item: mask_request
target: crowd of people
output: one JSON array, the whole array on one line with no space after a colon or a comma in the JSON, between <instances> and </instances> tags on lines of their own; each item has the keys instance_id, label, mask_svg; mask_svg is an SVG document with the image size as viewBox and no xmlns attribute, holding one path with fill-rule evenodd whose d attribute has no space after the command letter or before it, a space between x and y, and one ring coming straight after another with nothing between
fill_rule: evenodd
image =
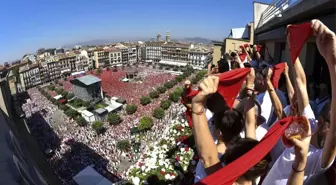
<instances>
[{"instance_id":1,"label":"crowd of people","mask_svg":"<svg viewBox=\"0 0 336 185\"><path fill-rule=\"evenodd\" d=\"M68 117L45 97L35 88L29 89L28 93L30 97L22 107L25 112L28 119L28 124L41 149L51 156L48 160L58 176L60 177L64 184L69 184L73 183L72 177L87 166L93 165L97 171L114 182L118 181L121 179L126 179L126 172L129 166L123 167L120 166L135 163L139 156L132 151L127 152L123 152L117 149L117 141L125 139L130 140L134 140L134 136L130 135L130 130L137 125L140 118L144 116L151 116L153 109L160 106L160 102L169 98L169 93L175 89L168 90L157 99L152 100L151 104L144 106L140 105L139 100L141 96L148 92L153 88L173 78L173 75L150 69L141 69L139 75L143 79L141 83L132 83L127 84L122 81L124 87L117 88L113 86L115 80L107 80L110 78L117 79L123 76L123 72L113 72L113 76L110 71L104 71L100 76L103 80L103 89L107 88L117 96L124 98L138 105L138 111L134 114L128 115L124 109L117 113L122 117L122 123L111 127L105 119L104 124L107 129L104 134L98 136L94 130L90 127L79 127L74 120ZM160 138L170 122L177 114L181 114L183 110L182 104L173 103L165 113L165 117L160 120L154 120L154 124L151 131L144 133L138 141L140 144L140 153L148 149L146 146ZM63 86L67 91L71 84L67 81L63 81ZM59 114L62 115L63 119L59 118ZM137 88L130 88L135 85Z\"/></svg>"},{"instance_id":2,"label":"crowd of people","mask_svg":"<svg viewBox=\"0 0 336 185\"><path fill-rule=\"evenodd\" d=\"M257 46L244 45L239 52L227 54L218 62L218 66L209 66L208 75L200 84L197 91L189 88L189 83L186 83L185 104L191 115L195 142L200 160L195 171L195 183L208 185L217 184L231 185L236 184L288 185L313 184L335 184L336 126L336 69L336 35L317 19L307 23L287 27L287 44L289 45L291 60L286 63L280 63L273 66L264 62ZM330 77L328 81L308 81L304 70L298 57L300 49L311 32L315 37L318 50L325 60L316 62L326 62ZM298 38L307 35L307 38ZM211 133L210 126L214 128ZM293 75L292 81L289 76Z\"/></svg>"}]
</instances>

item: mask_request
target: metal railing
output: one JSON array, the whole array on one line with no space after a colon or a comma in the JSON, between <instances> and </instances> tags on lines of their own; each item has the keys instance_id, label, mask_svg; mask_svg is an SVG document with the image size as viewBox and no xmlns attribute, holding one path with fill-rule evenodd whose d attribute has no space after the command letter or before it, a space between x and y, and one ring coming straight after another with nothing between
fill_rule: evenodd
<instances>
[{"instance_id":1,"label":"metal railing","mask_svg":"<svg viewBox=\"0 0 336 185\"><path fill-rule=\"evenodd\" d=\"M273 0L271 4L264 10L262 14L259 22L257 27L259 28L260 27L275 17L280 17L282 16L282 12L289 8L291 6L298 1L296 0Z\"/></svg>"}]
</instances>

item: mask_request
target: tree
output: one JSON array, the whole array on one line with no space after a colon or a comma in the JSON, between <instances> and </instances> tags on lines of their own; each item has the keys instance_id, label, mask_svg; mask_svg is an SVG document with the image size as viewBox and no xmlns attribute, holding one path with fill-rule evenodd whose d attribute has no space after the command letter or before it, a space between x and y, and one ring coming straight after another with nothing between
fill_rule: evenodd
<instances>
[{"instance_id":1,"label":"tree","mask_svg":"<svg viewBox=\"0 0 336 185\"><path fill-rule=\"evenodd\" d=\"M102 72L102 71L99 67L96 71L96 75L100 75Z\"/></svg>"},{"instance_id":2,"label":"tree","mask_svg":"<svg viewBox=\"0 0 336 185\"><path fill-rule=\"evenodd\" d=\"M73 98L74 96L74 94L72 93L68 93L66 97L68 100Z\"/></svg>"},{"instance_id":3,"label":"tree","mask_svg":"<svg viewBox=\"0 0 336 185\"><path fill-rule=\"evenodd\" d=\"M105 132L106 128L104 126L103 122L99 121L94 121L92 124L92 129L96 131L97 134L101 134Z\"/></svg>"},{"instance_id":4,"label":"tree","mask_svg":"<svg viewBox=\"0 0 336 185\"><path fill-rule=\"evenodd\" d=\"M180 96L182 95L183 91L184 91L182 87L177 87L174 92L176 94Z\"/></svg>"},{"instance_id":5,"label":"tree","mask_svg":"<svg viewBox=\"0 0 336 185\"><path fill-rule=\"evenodd\" d=\"M117 148L120 150L125 151L129 151L131 149L131 145L129 140L125 139L123 140L121 140L117 141Z\"/></svg>"},{"instance_id":6,"label":"tree","mask_svg":"<svg viewBox=\"0 0 336 185\"><path fill-rule=\"evenodd\" d=\"M155 108L153 111L153 116L158 119L162 119L163 118L165 114L164 115L164 110L161 108Z\"/></svg>"},{"instance_id":7,"label":"tree","mask_svg":"<svg viewBox=\"0 0 336 185\"><path fill-rule=\"evenodd\" d=\"M192 77L191 83L193 84L197 84L199 80L195 77L193 79Z\"/></svg>"},{"instance_id":8,"label":"tree","mask_svg":"<svg viewBox=\"0 0 336 185\"><path fill-rule=\"evenodd\" d=\"M86 126L87 125L87 121L81 116L78 116L76 119L77 124L80 126Z\"/></svg>"},{"instance_id":9,"label":"tree","mask_svg":"<svg viewBox=\"0 0 336 185\"><path fill-rule=\"evenodd\" d=\"M117 113L111 113L113 114L109 114L107 119L110 124L112 125L116 125L120 123L122 121L120 117Z\"/></svg>"},{"instance_id":10,"label":"tree","mask_svg":"<svg viewBox=\"0 0 336 185\"><path fill-rule=\"evenodd\" d=\"M159 96L159 92L157 91L153 91L149 93L150 98L155 99L153 98L158 98Z\"/></svg>"},{"instance_id":11,"label":"tree","mask_svg":"<svg viewBox=\"0 0 336 185\"><path fill-rule=\"evenodd\" d=\"M90 103L89 101L83 101L82 106L87 107L91 104Z\"/></svg>"},{"instance_id":12,"label":"tree","mask_svg":"<svg viewBox=\"0 0 336 185\"><path fill-rule=\"evenodd\" d=\"M159 88L158 86L157 91L162 94L166 92L167 90L167 88L163 86L160 87Z\"/></svg>"},{"instance_id":13,"label":"tree","mask_svg":"<svg viewBox=\"0 0 336 185\"><path fill-rule=\"evenodd\" d=\"M149 129L153 126L153 119L150 117L144 116L146 117L142 117L139 121L138 128L139 131L145 131Z\"/></svg>"},{"instance_id":14,"label":"tree","mask_svg":"<svg viewBox=\"0 0 336 185\"><path fill-rule=\"evenodd\" d=\"M166 87L168 89L172 88L174 85L169 81L170 82L166 82L164 85L164 87Z\"/></svg>"},{"instance_id":15,"label":"tree","mask_svg":"<svg viewBox=\"0 0 336 185\"><path fill-rule=\"evenodd\" d=\"M62 97L67 97L68 93L67 91L64 91L61 93Z\"/></svg>"},{"instance_id":16,"label":"tree","mask_svg":"<svg viewBox=\"0 0 336 185\"><path fill-rule=\"evenodd\" d=\"M68 110L70 108L67 106L62 104L62 105L59 106L60 109L64 111Z\"/></svg>"},{"instance_id":17,"label":"tree","mask_svg":"<svg viewBox=\"0 0 336 185\"><path fill-rule=\"evenodd\" d=\"M75 118L78 114L78 112L77 111L72 109L67 109L69 110L65 111L65 114L70 117L73 118Z\"/></svg>"},{"instance_id":18,"label":"tree","mask_svg":"<svg viewBox=\"0 0 336 185\"><path fill-rule=\"evenodd\" d=\"M151 103L151 101L150 97L146 96L142 96L140 100L140 102L142 105L146 105L150 103Z\"/></svg>"},{"instance_id":19,"label":"tree","mask_svg":"<svg viewBox=\"0 0 336 185\"><path fill-rule=\"evenodd\" d=\"M58 88L57 90L56 88L56 93L59 94L63 93L64 89L62 88Z\"/></svg>"},{"instance_id":20,"label":"tree","mask_svg":"<svg viewBox=\"0 0 336 185\"><path fill-rule=\"evenodd\" d=\"M179 99L179 95L175 93L170 93L169 98L170 100L176 103L176 101L177 103Z\"/></svg>"},{"instance_id":21,"label":"tree","mask_svg":"<svg viewBox=\"0 0 336 185\"><path fill-rule=\"evenodd\" d=\"M54 85L50 85L49 84L48 89L54 91L56 87Z\"/></svg>"},{"instance_id":22,"label":"tree","mask_svg":"<svg viewBox=\"0 0 336 185\"><path fill-rule=\"evenodd\" d=\"M165 100L167 101L162 101L160 107L165 110L166 110L170 107L171 103L171 100Z\"/></svg>"},{"instance_id":23,"label":"tree","mask_svg":"<svg viewBox=\"0 0 336 185\"><path fill-rule=\"evenodd\" d=\"M127 104L126 109L127 114L132 114L136 112L137 108L137 106L133 104Z\"/></svg>"},{"instance_id":24,"label":"tree","mask_svg":"<svg viewBox=\"0 0 336 185\"><path fill-rule=\"evenodd\" d=\"M177 80L172 80L169 82L173 85L171 86L175 86L177 84Z\"/></svg>"},{"instance_id":25,"label":"tree","mask_svg":"<svg viewBox=\"0 0 336 185\"><path fill-rule=\"evenodd\" d=\"M175 78L177 80L175 81L182 82L184 78L182 77L184 76L180 75Z\"/></svg>"}]
</instances>

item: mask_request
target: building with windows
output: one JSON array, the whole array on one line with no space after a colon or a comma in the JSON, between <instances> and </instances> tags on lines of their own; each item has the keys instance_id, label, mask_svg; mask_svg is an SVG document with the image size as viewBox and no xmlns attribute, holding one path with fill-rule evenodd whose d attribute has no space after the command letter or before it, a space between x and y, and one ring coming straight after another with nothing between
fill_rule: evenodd
<instances>
[{"instance_id":1,"label":"building with windows","mask_svg":"<svg viewBox=\"0 0 336 185\"><path fill-rule=\"evenodd\" d=\"M16 95L11 95L7 76L0 73L0 141L1 152L0 175L0 180L1 184L12 185L20 185L24 184L31 185L60 185L62 184L46 160L43 153L30 133L24 113L21 108L21 104L19 101L20 97Z\"/></svg>"},{"instance_id":2,"label":"building with windows","mask_svg":"<svg viewBox=\"0 0 336 185\"><path fill-rule=\"evenodd\" d=\"M121 52L122 57L121 55L122 63L123 64L127 64L129 61L129 48L126 46L120 43L117 43L114 47L120 50Z\"/></svg>"},{"instance_id":3,"label":"building with windows","mask_svg":"<svg viewBox=\"0 0 336 185\"><path fill-rule=\"evenodd\" d=\"M59 63L60 62L54 61L42 61L40 64L39 69L40 73L41 83L48 83L56 80L61 78L61 67Z\"/></svg>"},{"instance_id":4,"label":"building with windows","mask_svg":"<svg viewBox=\"0 0 336 185\"><path fill-rule=\"evenodd\" d=\"M90 101L94 100L103 99L103 96L101 84L101 79L98 78L92 75L87 75L85 76L84 76L71 80L72 88L73 94L74 92L75 97L79 98L85 101Z\"/></svg>"},{"instance_id":5,"label":"building with windows","mask_svg":"<svg viewBox=\"0 0 336 185\"><path fill-rule=\"evenodd\" d=\"M42 83L40 76L39 64L38 63L36 64L28 64L20 67L19 69L19 73L21 85L21 88L24 90L34 87Z\"/></svg>"},{"instance_id":6,"label":"building with windows","mask_svg":"<svg viewBox=\"0 0 336 185\"><path fill-rule=\"evenodd\" d=\"M167 68L174 67L178 67L185 66L188 64L189 44L180 43L174 42L166 42L161 45L162 46L161 53L161 59L159 62L159 63L161 66L165 66Z\"/></svg>"},{"instance_id":7,"label":"building with windows","mask_svg":"<svg viewBox=\"0 0 336 185\"><path fill-rule=\"evenodd\" d=\"M109 66L110 62L109 47L106 47L102 48L97 48L94 52L94 59L96 64L96 68L102 67Z\"/></svg>"},{"instance_id":8,"label":"building with windows","mask_svg":"<svg viewBox=\"0 0 336 185\"><path fill-rule=\"evenodd\" d=\"M165 42L146 42L145 45L145 62L156 63L160 62L162 55L161 51L162 49L162 44Z\"/></svg>"},{"instance_id":9,"label":"building with windows","mask_svg":"<svg viewBox=\"0 0 336 185\"><path fill-rule=\"evenodd\" d=\"M197 69L205 69L210 62L212 62L212 52L209 48L202 46L197 46L191 45L188 52L188 63L191 67L192 66Z\"/></svg>"},{"instance_id":10,"label":"building with windows","mask_svg":"<svg viewBox=\"0 0 336 185\"><path fill-rule=\"evenodd\" d=\"M58 54L57 56L59 63L61 67L61 71L75 71L76 69L76 55L72 52L68 52L64 54Z\"/></svg>"},{"instance_id":11,"label":"building with windows","mask_svg":"<svg viewBox=\"0 0 336 185\"><path fill-rule=\"evenodd\" d=\"M137 62L138 50L137 48L139 47L137 45L133 45L133 44L129 46L128 47L128 58L129 56L128 61L129 64L133 64Z\"/></svg>"},{"instance_id":12,"label":"building with windows","mask_svg":"<svg viewBox=\"0 0 336 185\"><path fill-rule=\"evenodd\" d=\"M109 51L109 65L112 66L117 66L122 65L122 54L121 50L120 50L116 48L110 48Z\"/></svg>"}]
</instances>

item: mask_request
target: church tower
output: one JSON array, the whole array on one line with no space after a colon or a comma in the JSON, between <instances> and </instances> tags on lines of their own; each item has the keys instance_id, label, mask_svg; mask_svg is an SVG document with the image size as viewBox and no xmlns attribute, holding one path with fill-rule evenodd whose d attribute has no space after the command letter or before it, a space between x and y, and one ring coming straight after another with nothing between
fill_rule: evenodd
<instances>
[{"instance_id":1,"label":"church tower","mask_svg":"<svg viewBox=\"0 0 336 185\"><path fill-rule=\"evenodd\" d=\"M170 42L171 37L170 36L170 32L168 30L166 33L166 42Z\"/></svg>"},{"instance_id":2,"label":"church tower","mask_svg":"<svg viewBox=\"0 0 336 185\"><path fill-rule=\"evenodd\" d=\"M157 41L160 42L161 40L161 34L159 32L157 36Z\"/></svg>"}]
</instances>

